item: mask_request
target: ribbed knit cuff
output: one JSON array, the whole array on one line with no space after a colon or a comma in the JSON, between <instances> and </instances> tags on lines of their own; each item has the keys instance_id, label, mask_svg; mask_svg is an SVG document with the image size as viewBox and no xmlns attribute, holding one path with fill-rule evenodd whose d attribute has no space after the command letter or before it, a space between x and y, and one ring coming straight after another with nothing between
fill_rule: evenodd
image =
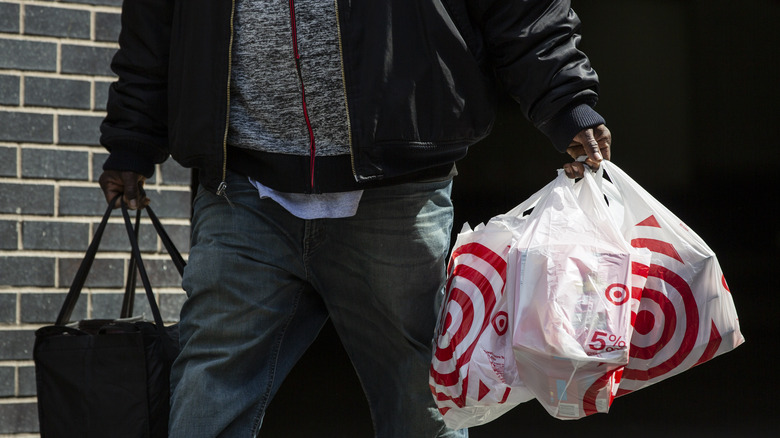
<instances>
[{"instance_id":1,"label":"ribbed knit cuff","mask_svg":"<svg viewBox=\"0 0 780 438\"><path fill-rule=\"evenodd\" d=\"M538 129L548 137L553 144L555 148L564 153L575 136L581 131L588 128L592 128L605 123L605 119L590 106L586 104L581 104L563 111L559 114L548 121L538 126Z\"/></svg>"},{"instance_id":2,"label":"ribbed knit cuff","mask_svg":"<svg viewBox=\"0 0 780 438\"><path fill-rule=\"evenodd\" d=\"M119 149L114 149L103 164L103 170L131 171L142 175L147 178L151 178L154 173L154 162L147 157L142 156Z\"/></svg>"}]
</instances>

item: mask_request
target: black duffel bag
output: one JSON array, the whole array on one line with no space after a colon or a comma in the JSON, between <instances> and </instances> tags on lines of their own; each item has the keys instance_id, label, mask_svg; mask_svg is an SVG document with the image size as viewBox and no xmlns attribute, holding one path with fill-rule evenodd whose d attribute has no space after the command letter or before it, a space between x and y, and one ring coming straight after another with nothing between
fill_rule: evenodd
<instances>
[{"instance_id":1,"label":"black duffel bag","mask_svg":"<svg viewBox=\"0 0 780 438\"><path fill-rule=\"evenodd\" d=\"M178 326L164 326L138 246L138 232L141 210L137 211L134 229L126 205L122 204L122 210L132 250L122 309L117 320L97 319L68 323L87 277L112 210L109 206L77 272L54 325L37 329L33 355L35 366L41 438L110 438L167 437L170 389L169 378L171 364L178 354ZM136 270L140 273L154 321L145 321L133 316ZM184 270L185 262L151 209L146 206L146 211L180 274Z\"/></svg>"}]
</instances>

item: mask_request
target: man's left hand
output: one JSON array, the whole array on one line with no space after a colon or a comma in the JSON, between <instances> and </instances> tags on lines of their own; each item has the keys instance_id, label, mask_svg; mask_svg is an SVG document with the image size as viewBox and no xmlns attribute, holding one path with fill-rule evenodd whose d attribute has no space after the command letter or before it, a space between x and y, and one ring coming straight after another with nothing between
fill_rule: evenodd
<instances>
[{"instance_id":1,"label":"man's left hand","mask_svg":"<svg viewBox=\"0 0 780 438\"><path fill-rule=\"evenodd\" d=\"M590 128L583 130L576 135L567 149L567 153L576 160L580 156L588 156L584 163L594 170L598 168L602 159L610 160L611 154L610 149L612 140L610 130L602 124L594 128ZM580 178L584 176L585 168L582 162L575 162L563 164L565 174L570 178Z\"/></svg>"}]
</instances>

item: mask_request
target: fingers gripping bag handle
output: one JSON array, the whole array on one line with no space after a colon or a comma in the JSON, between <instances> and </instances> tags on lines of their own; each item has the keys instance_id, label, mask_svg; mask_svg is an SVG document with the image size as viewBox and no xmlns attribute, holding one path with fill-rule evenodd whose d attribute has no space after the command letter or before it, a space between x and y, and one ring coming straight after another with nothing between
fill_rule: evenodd
<instances>
[{"instance_id":1,"label":"fingers gripping bag handle","mask_svg":"<svg viewBox=\"0 0 780 438\"><path fill-rule=\"evenodd\" d=\"M513 331L512 345L520 377L548 413L558 418L573 419L599 412L607 412L619 379L619 372L628 361L627 346L632 333L631 314L639 305L635 294L644 284L643 276L634 274L634 264L649 261L649 252L632 247L621 234L608 209L595 177L589 173L575 184L560 171L548 193L540 199L528 217L526 226L510 250L506 285Z\"/></svg>"},{"instance_id":2,"label":"fingers gripping bag handle","mask_svg":"<svg viewBox=\"0 0 780 438\"><path fill-rule=\"evenodd\" d=\"M629 350L630 360L624 372L618 395L629 393L673 376L735 348L744 342L731 292L714 252L699 236L630 177L614 163L605 161L602 165L611 183L605 184L604 191L610 203L610 209L621 226L621 231L632 246L646 248L651 252L651 260L647 267L648 276L634 324L635 329Z\"/></svg>"}]
</instances>

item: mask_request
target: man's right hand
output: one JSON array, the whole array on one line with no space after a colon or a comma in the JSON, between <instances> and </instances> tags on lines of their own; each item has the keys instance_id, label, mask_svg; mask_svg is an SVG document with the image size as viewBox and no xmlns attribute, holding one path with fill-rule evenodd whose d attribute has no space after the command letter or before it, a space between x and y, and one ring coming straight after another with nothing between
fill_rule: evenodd
<instances>
[{"instance_id":1,"label":"man's right hand","mask_svg":"<svg viewBox=\"0 0 780 438\"><path fill-rule=\"evenodd\" d=\"M605 125L601 124L594 128L585 129L576 135L567 149L567 153L575 160L581 156L587 156L585 162L591 169L596 170L604 159L611 160L611 148L612 140L611 133ZM563 165L564 171L569 178L581 178L584 176L585 166L580 162L576 161L571 163L567 163Z\"/></svg>"},{"instance_id":2,"label":"man's right hand","mask_svg":"<svg viewBox=\"0 0 780 438\"><path fill-rule=\"evenodd\" d=\"M124 171L106 170L101 175L99 179L99 183L107 201L109 203L118 195L122 194L124 201L130 209L145 208L150 202L143 189L143 185L145 180L145 176L129 171ZM117 208L121 205L118 199L113 207Z\"/></svg>"}]
</instances>

